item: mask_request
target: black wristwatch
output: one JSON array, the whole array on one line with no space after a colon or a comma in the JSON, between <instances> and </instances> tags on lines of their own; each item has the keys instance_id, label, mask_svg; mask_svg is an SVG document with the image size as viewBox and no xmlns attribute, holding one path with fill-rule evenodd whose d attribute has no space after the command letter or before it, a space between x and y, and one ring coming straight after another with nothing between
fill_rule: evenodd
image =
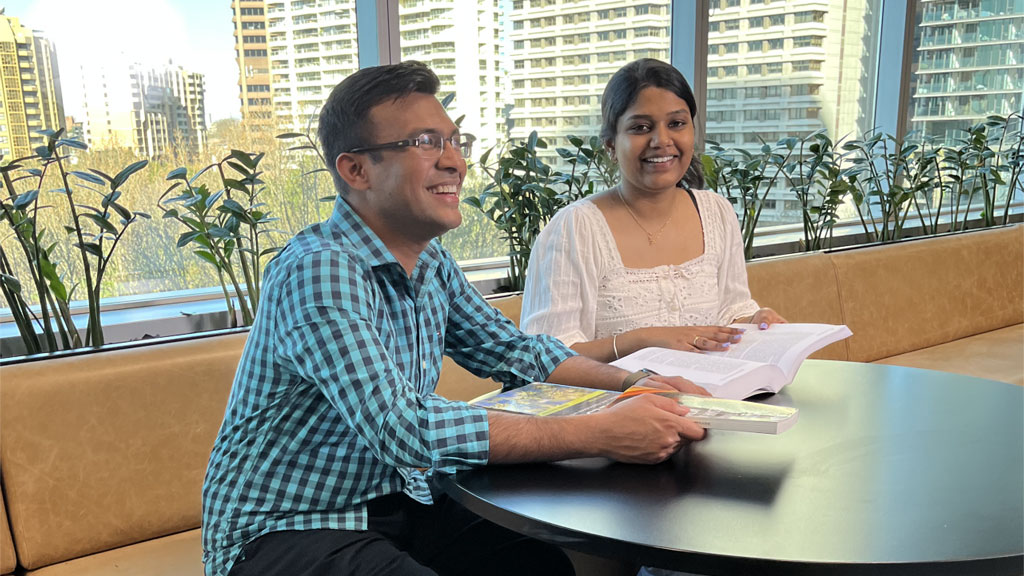
<instances>
[{"instance_id":1,"label":"black wristwatch","mask_svg":"<svg viewBox=\"0 0 1024 576\"><path fill-rule=\"evenodd\" d=\"M625 391L650 376L657 375L657 373L648 369L642 369L637 371L630 373L624 380L620 391Z\"/></svg>"}]
</instances>

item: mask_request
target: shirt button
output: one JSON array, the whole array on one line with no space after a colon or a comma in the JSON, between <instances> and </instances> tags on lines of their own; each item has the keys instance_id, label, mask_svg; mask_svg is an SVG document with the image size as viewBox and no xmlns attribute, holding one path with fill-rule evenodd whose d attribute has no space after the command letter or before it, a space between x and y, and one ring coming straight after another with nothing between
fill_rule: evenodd
<instances>
[{"instance_id":1,"label":"shirt button","mask_svg":"<svg viewBox=\"0 0 1024 576\"><path fill-rule=\"evenodd\" d=\"M422 361L421 366L423 370L426 370L427 366L427 365L426 361Z\"/></svg>"},{"instance_id":2,"label":"shirt button","mask_svg":"<svg viewBox=\"0 0 1024 576\"><path fill-rule=\"evenodd\" d=\"M676 304L672 304L670 307L671 311L675 312L679 311L679 306Z\"/></svg>"}]
</instances>

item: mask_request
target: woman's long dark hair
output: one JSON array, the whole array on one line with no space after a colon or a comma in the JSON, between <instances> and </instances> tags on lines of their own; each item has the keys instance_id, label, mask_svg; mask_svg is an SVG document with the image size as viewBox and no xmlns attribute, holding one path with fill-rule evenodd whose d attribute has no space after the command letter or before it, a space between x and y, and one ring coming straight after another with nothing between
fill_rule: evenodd
<instances>
[{"instance_id":1,"label":"woman's long dark hair","mask_svg":"<svg viewBox=\"0 0 1024 576\"><path fill-rule=\"evenodd\" d=\"M622 67L612 76L603 93L601 102L602 118L601 138L606 144L614 140L619 120L628 108L634 104L639 94L644 88L653 87L667 90L675 94L686 103L690 110L691 118L695 121L699 112L691 87L681 73L671 65L656 59L644 58L632 62ZM695 149L687 171L679 185L688 189L699 189L704 187L704 181L701 162Z\"/></svg>"}]
</instances>

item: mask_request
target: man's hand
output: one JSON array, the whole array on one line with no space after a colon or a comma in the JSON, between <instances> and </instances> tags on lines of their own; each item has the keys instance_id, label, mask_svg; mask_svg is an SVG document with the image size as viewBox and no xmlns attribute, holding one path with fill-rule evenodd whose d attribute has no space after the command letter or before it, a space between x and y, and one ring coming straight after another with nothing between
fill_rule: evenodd
<instances>
[{"instance_id":1,"label":"man's hand","mask_svg":"<svg viewBox=\"0 0 1024 576\"><path fill-rule=\"evenodd\" d=\"M711 394L704 388L684 378L677 376L672 376L652 375L640 381L637 385L645 387L678 391L684 393L705 396L711 396Z\"/></svg>"},{"instance_id":2,"label":"man's hand","mask_svg":"<svg viewBox=\"0 0 1024 576\"><path fill-rule=\"evenodd\" d=\"M601 455L623 462L652 464L664 461L681 448L686 442L704 439L705 429L684 417L689 410L672 399L656 394L643 394L614 405L587 417L597 424L595 440L600 448Z\"/></svg>"}]
</instances>

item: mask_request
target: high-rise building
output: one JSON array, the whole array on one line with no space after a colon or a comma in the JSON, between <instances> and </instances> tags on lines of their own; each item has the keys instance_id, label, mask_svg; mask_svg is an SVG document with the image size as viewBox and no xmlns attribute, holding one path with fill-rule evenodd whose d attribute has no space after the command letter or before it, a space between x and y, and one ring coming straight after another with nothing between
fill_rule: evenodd
<instances>
[{"instance_id":1,"label":"high-rise building","mask_svg":"<svg viewBox=\"0 0 1024 576\"><path fill-rule=\"evenodd\" d=\"M320 108L335 85L358 69L355 0L289 0L291 1L266 1L267 41L270 66L270 97L273 105L274 123L278 129L306 132L315 125Z\"/></svg>"},{"instance_id":2,"label":"high-rise building","mask_svg":"<svg viewBox=\"0 0 1024 576\"><path fill-rule=\"evenodd\" d=\"M523 140L535 129L550 147L540 153L548 162L558 164L555 146L568 146L568 135L585 136L597 135L600 130L600 97L611 75L627 62L646 57L669 61L670 2L665 0L581 0L568 5L550 0L514 0L511 4L510 58L512 69L508 72L511 83L511 138Z\"/></svg>"},{"instance_id":3,"label":"high-rise building","mask_svg":"<svg viewBox=\"0 0 1024 576\"><path fill-rule=\"evenodd\" d=\"M756 154L765 143L772 145L786 137L803 138L822 128L833 141L859 136L872 129L879 1L873 0L712 0L709 17L707 95L704 117L707 140L716 142L729 149L743 149ZM765 197L759 222L774 224L800 222L802 206L782 181Z\"/></svg>"},{"instance_id":4,"label":"high-rise building","mask_svg":"<svg viewBox=\"0 0 1024 576\"><path fill-rule=\"evenodd\" d=\"M267 35L266 1L262 0L232 0L232 4L236 59L239 69L239 94L242 118L246 125L254 127L273 126L274 112L271 90Z\"/></svg>"},{"instance_id":5,"label":"high-rise building","mask_svg":"<svg viewBox=\"0 0 1024 576\"><path fill-rule=\"evenodd\" d=\"M915 39L916 51L912 93L911 130L920 130L923 136L934 136L947 145L963 135L962 130L992 114L1024 113L1024 0L923 0L918 11Z\"/></svg>"},{"instance_id":6,"label":"high-rise building","mask_svg":"<svg viewBox=\"0 0 1024 576\"><path fill-rule=\"evenodd\" d=\"M713 2L709 20L706 138L729 147L758 150L764 142L773 144L781 138L792 136L802 137L824 127L834 139L871 129L874 66L869 43L878 41L872 30L877 18L868 0L788 0L767 2L759 1L722 0Z\"/></svg>"},{"instance_id":7,"label":"high-rise building","mask_svg":"<svg viewBox=\"0 0 1024 576\"><path fill-rule=\"evenodd\" d=\"M18 18L5 16L0 8L0 80L3 90L0 100L0 154L9 159L31 155L34 148L45 143L45 137L36 133L42 130L57 130L63 125L64 115L59 72L54 45L38 31L29 30L20 23Z\"/></svg>"},{"instance_id":8,"label":"high-rise building","mask_svg":"<svg viewBox=\"0 0 1024 576\"><path fill-rule=\"evenodd\" d=\"M477 137L479 151L488 148L506 138L504 65L502 15L498 2L494 0L437 0L426 2L419 0L401 0L399 6L401 54L403 60L417 60L425 63L437 74L441 83L440 96L454 93L455 97L450 108L451 117L465 116L460 129Z\"/></svg>"},{"instance_id":9,"label":"high-rise building","mask_svg":"<svg viewBox=\"0 0 1024 576\"><path fill-rule=\"evenodd\" d=\"M207 131L205 108L204 78L202 74L190 72L171 63L156 68L130 62L123 59L110 58L101 63L91 63L83 68L83 90L86 118L84 134L87 142L93 149L128 148L143 156L152 157L177 151L203 151L206 145Z\"/></svg>"}]
</instances>

